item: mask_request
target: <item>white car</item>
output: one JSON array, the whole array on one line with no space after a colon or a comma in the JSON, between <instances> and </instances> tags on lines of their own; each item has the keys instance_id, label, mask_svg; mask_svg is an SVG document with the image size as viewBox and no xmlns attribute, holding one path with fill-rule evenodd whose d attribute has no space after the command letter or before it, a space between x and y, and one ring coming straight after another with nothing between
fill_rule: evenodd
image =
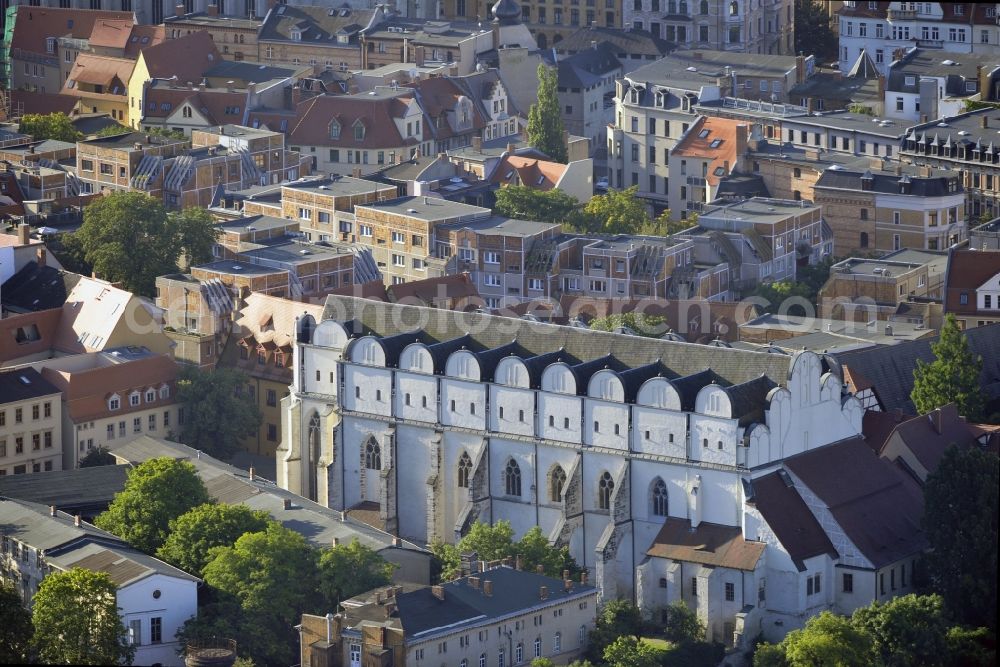
<instances>
[{"instance_id":1,"label":"white car","mask_svg":"<svg viewBox=\"0 0 1000 667\"><path fill-rule=\"evenodd\" d=\"M607 190L609 186L609 182L607 177L601 177L596 180L595 184L595 188L599 190Z\"/></svg>"}]
</instances>

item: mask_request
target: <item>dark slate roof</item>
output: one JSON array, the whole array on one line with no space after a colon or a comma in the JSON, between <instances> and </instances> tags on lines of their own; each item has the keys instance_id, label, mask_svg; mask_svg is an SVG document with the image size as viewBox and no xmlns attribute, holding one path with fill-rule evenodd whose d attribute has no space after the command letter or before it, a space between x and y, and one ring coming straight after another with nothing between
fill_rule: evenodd
<instances>
[{"instance_id":1,"label":"dark slate roof","mask_svg":"<svg viewBox=\"0 0 1000 667\"><path fill-rule=\"evenodd\" d=\"M898 176L890 173L880 172L826 169L822 174L815 186L860 191L862 178L866 173L872 177L872 191L887 194L901 194L901 183L909 184L908 194L925 197L941 197L950 193L962 191L960 178L956 175L945 176L919 177L907 175ZM951 189L953 181L955 188Z\"/></svg>"},{"instance_id":2,"label":"dark slate roof","mask_svg":"<svg viewBox=\"0 0 1000 667\"><path fill-rule=\"evenodd\" d=\"M755 422L764 423L764 411L767 406L767 394L778 384L766 376L762 376L752 380L725 388L724 391L729 395L732 406L732 417L739 419L739 424L743 426Z\"/></svg>"},{"instance_id":3,"label":"dark slate roof","mask_svg":"<svg viewBox=\"0 0 1000 667\"><path fill-rule=\"evenodd\" d=\"M892 463L877 456L860 436L836 444L818 448L787 459L785 464L827 507L848 538L876 568L922 552L928 543L920 524L923 513L923 496L918 483Z\"/></svg>"},{"instance_id":4,"label":"dark slate roof","mask_svg":"<svg viewBox=\"0 0 1000 667\"><path fill-rule=\"evenodd\" d=\"M913 373L919 359L930 363L935 359L930 344L937 342L937 337L899 343L891 346L879 346L832 354L836 361L847 367L860 369L873 384L884 410L901 410L907 414L918 414L910 398L913 387ZM994 399L1000 397L1000 354L995 353L1000 347L1000 323L967 329L964 333L972 351L983 358L983 371L981 377L981 385L987 396Z\"/></svg>"},{"instance_id":5,"label":"dark slate roof","mask_svg":"<svg viewBox=\"0 0 1000 667\"><path fill-rule=\"evenodd\" d=\"M603 41L594 48L585 49L558 61L558 87L589 88L598 84L610 74L621 69L622 65L615 54L617 49L610 43Z\"/></svg>"},{"instance_id":6,"label":"dark slate roof","mask_svg":"<svg viewBox=\"0 0 1000 667\"><path fill-rule=\"evenodd\" d=\"M451 353L460 349L468 349L473 343L471 336L467 334L450 340L432 344L427 346L427 348L432 357L435 371L440 373L444 371L445 365L448 357Z\"/></svg>"},{"instance_id":7,"label":"dark slate roof","mask_svg":"<svg viewBox=\"0 0 1000 667\"><path fill-rule=\"evenodd\" d=\"M592 376L597 372L604 369L619 370L624 370L625 368L613 355L609 354L604 356L570 366L570 369L576 379L577 385L577 394L586 395L589 381Z\"/></svg>"},{"instance_id":8,"label":"dark slate roof","mask_svg":"<svg viewBox=\"0 0 1000 667\"><path fill-rule=\"evenodd\" d=\"M376 335L396 336L400 322L421 322L424 327L420 334L428 343L447 340L470 333L477 349L490 349L504 345L515 339L523 350L527 365L533 374L540 374L546 365L560 359L572 365L605 357L611 349L615 350L615 370L643 366L660 360L672 378L682 378L709 370L710 375L686 381L698 383L694 393L712 379L725 386L746 382L764 375L779 383L785 382L795 357L734 349L714 348L696 344L604 332L567 326L560 326L477 312L447 312L444 318L439 310L409 304L376 302L352 297L327 296L323 319L356 320L366 330ZM404 339L408 344L418 338L417 332L409 332Z\"/></svg>"},{"instance_id":9,"label":"dark slate roof","mask_svg":"<svg viewBox=\"0 0 1000 667\"><path fill-rule=\"evenodd\" d=\"M554 46L558 53L573 53L592 48L592 41L607 42L613 45L616 55L621 59L629 57L644 57L648 59L657 59L674 49L676 45L646 31L641 30L594 26L581 27Z\"/></svg>"},{"instance_id":10,"label":"dark slate roof","mask_svg":"<svg viewBox=\"0 0 1000 667\"><path fill-rule=\"evenodd\" d=\"M661 376L666 374L666 370L659 360L652 363L623 371L619 373L624 389L624 400L628 403L634 402L637 393L642 384L652 377Z\"/></svg>"},{"instance_id":11,"label":"dark slate roof","mask_svg":"<svg viewBox=\"0 0 1000 667\"><path fill-rule=\"evenodd\" d=\"M130 466L118 465L107 465L94 467L36 473L29 475L11 475L0 477L0 496L4 496L47 505L54 505L63 510L70 510L84 508L94 508L95 513L107 508L115 494L123 490Z\"/></svg>"},{"instance_id":12,"label":"dark slate roof","mask_svg":"<svg viewBox=\"0 0 1000 667\"><path fill-rule=\"evenodd\" d=\"M484 595L482 583L475 589L466 577L444 584L444 600L436 599L428 588L396 596L396 603L406 638L467 620L474 620L479 625L486 625L499 618L538 606L559 604L571 597L594 594L594 586L574 583L570 592L566 591L562 580L528 571L521 571L502 566L475 575L483 582L491 580L493 595ZM547 600L540 600L541 586L548 587Z\"/></svg>"},{"instance_id":13,"label":"dark slate roof","mask_svg":"<svg viewBox=\"0 0 1000 667\"><path fill-rule=\"evenodd\" d=\"M837 558L836 549L793 485L786 484L779 472L774 472L752 481L754 495L752 501L800 571L806 570L803 560L826 553Z\"/></svg>"},{"instance_id":14,"label":"dark slate roof","mask_svg":"<svg viewBox=\"0 0 1000 667\"><path fill-rule=\"evenodd\" d=\"M725 384L719 376L710 369L706 369L689 375L671 380L671 383L680 396L681 406L682 411L689 412L694 410L696 397L701 388L711 383Z\"/></svg>"},{"instance_id":15,"label":"dark slate roof","mask_svg":"<svg viewBox=\"0 0 1000 667\"><path fill-rule=\"evenodd\" d=\"M387 367L394 367L398 365L399 356L405 347L414 342L432 342L424 340L424 338L419 332L405 332L379 338L379 340L385 352Z\"/></svg>"},{"instance_id":16,"label":"dark slate roof","mask_svg":"<svg viewBox=\"0 0 1000 667\"><path fill-rule=\"evenodd\" d=\"M1000 58L993 54L949 53L933 50L915 49L901 60L893 63L888 73L885 89L890 92L901 92L918 93L921 77L943 78L945 82L945 92L947 96L966 97L976 94L980 91L966 91L965 86L966 81L978 81L979 68L990 74L1000 66ZM912 77L914 83L907 85L906 77Z\"/></svg>"},{"instance_id":17,"label":"dark slate roof","mask_svg":"<svg viewBox=\"0 0 1000 667\"><path fill-rule=\"evenodd\" d=\"M537 355L532 355L524 359L526 365L531 376L531 386L537 389L540 385L541 376L547 366L553 363L560 362L573 363L573 358L560 348L560 349Z\"/></svg>"},{"instance_id":18,"label":"dark slate roof","mask_svg":"<svg viewBox=\"0 0 1000 667\"><path fill-rule=\"evenodd\" d=\"M738 174L734 173L723 177L720 181L717 190L717 196L720 198L731 197L770 197L769 191L762 177L758 175L752 175Z\"/></svg>"},{"instance_id":19,"label":"dark slate roof","mask_svg":"<svg viewBox=\"0 0 1000 667\"><path fill-rule=\"evenodd\" d=\"M64 304L69 293L80 279L78 274L61 271L49 265L39 267L36 261L31 261L0 286L0 294L4 308L22 312L29 312L59 308Z\"/></svg>"},{"instance_id":20,"label":"dark slate roof","mask_svg":"<svg viewBox=\"0 0 1000 667\"><path fill-rule=\"evenodd\" d=\"M26 368L0 373L0 404L12 403L60 393L60 390L39 374L34 368L26 367Z\"/></svg>"},{"instance_id":21,"label":"dark slate roof","mask_svg":"<svg viewBox=\"0 0 1000 667\"><path fill-rule=\"evenodd\" d=\"M480 367L481 378L485 381L494 381L494 374L497 364L504 358L511 356L520 356L521 349L517 344L515 340L508 344L476 353L476 357Z\"/></svg>"}]
</instances>

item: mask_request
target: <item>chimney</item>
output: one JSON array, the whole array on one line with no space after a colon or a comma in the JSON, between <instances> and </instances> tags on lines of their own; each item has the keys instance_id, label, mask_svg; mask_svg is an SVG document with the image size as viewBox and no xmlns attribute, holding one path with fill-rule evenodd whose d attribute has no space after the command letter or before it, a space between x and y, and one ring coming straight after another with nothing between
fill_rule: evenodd
<instances>
[{"instance_id":1,"label":"chimney","mask_svg":"<svg viewBox=\"0 0 1000 667\"><path fill-rule=\"evenodd\" d=\"M50 505L49 508L50 516L54 518L57 514L57 509L55 505Z\"/></svg>"},{"instance_id":2,"label":"chimney","mask_svg":"<svg viewBox=\"0 0 1000 667\"><path fill-rule=\"evenodd\" d=\"M572 590L573 584L573 583L572 579L568 578L564 579L564 590L568 592Z\"/></svg>"},{"instance_id":3,"label":"chimney","mask_svg":"<svg viewBox=\"0 0 1000 667\"><path fill-rule=\"evenodd\" d=\"M184 3L180 3L175 5L175 16L180 17L184 16L186 12L186 7Z\"/></svg>"},{"instance_id":4,"label":"chimney","mask_svg":"<svg viewBox=\"0 0 1000 667\"><path fill-rule=\"evenodd\" d=\"M749 125L736 125L736 154L738 159L747 153L748 145Z\"/></svg>"},{"instance_id":5,"label":"chimney","mask_svg":"<svg viewBox=\"0 0 1000 667\"><path fill-rule=\"evenodd\" d=\"M444 601L445 597L445 592L443 586L439 585L435 585L431 587L432 595L439 600Z\"/></svg>"},{"instance_id":6,"label":"chimney","mask_svg":"<svg viewBox=\"0 0 1000 667\"><path fill-rule=\"evenodd\" d=\"M390 603L392 604L388 604L384 607L385 617L387 619L391 618L396 611L397 607L395 603Z\"/></svg>"},{"instance_id":7,"label":"chimney","mask_svg":"<svg viewBox=\"0 0 1000 667\"><path fill-rule=\"evenodd\" d=\"M292 509L292 501L290 498L287 498L283 499L283 506L284 510L288 510Z\"/></svg>"},{"instance_id":8,"label":"chimney","mask_svg":"<svg viewBox=\"0 0 1000 667\"><path fill-rule=\"evenodd\" d=\"M703 56L701 52L697 51L695 51L693 55L694 60L699 61L703 60Z\"/></svg>"},{"instance_id":9,"label":"chimney","mask_svg":"<svg viewBox=\"0 0 1000 667\"><path fill-rule=\"evenodd\" d=\"M539 592L539 596L541 600L546 600L548 597L548 587L543 585L544 586L540 586Z\"/></svg>"},{"instance_id":10,"label":"chimney","mask_svg":"<svg viewBox=\"0 0 1000 667\"><path fill-rule=\"evenodd\" d=\"M252 481L256 480L255 475L255 469L252 465L249 469L249 479Z\"/></svg>"},{"instance_id":11,"label":"chimney","mask_svg":"<svg viewBox=\"0 0 1000 667\"><path fill-rule=\"evenodd\" d=\"M206 9L207 15L210 16L218 16L218 4L209 4Z\"/></svg>"},{"instance_id":12,"label":"chimney","mask_svg":"<svg viewBox=\"0 0 1000 667\"><path fill-rule=\"evenodd\" d=\"M588 575L587 570L583 570L580 575L580 581L581 585L587 585Z\"/></svg>"},{"instance_id":13,"label":"chimney","mask_svg":"<svg viewBox=\"0 0 1000 667\"><path fill-rule=\"evenodd\" d=\"M467 578L469 584L473 589L478 590L480 586L480 578L478 577L471 576Z\"/></svg>"},{"instance_id":14,"label":"chimney","mask_svg":"<svg viewBox=\"0 0 1000 667\"><path fill-rule=\"evenodd\" d=\"M506 149L507 154L510 155L514 155L516 150L516 146L512 143L508 143Z\"/></svg>"},{"instance_id":15,"label":"chimney","mask_svg":"<svg viewBox=\"0 0 1000 667\"><path fill-rule=\"evenodd\" d=\"M987 113L984 113L981 118L981 127L986 130L989 126L989 121Z\"/></svg>"},{"instance_id":16,"label":"chimney","mask_svg":"<svg viewBox=\"0 0 1000 667\"><path fill-rule=\"evenodd\" d=\"M31 228L29 224L25 223L20 223L17 228L17 242L19 246L24 246L30 244L30 236Z\"/></svg>"},{"instance_id":17,"label":"chimney","mask_svg":"<svg viewBox=\"0 0 1000 667\"><path fill-rule=\"evenodd\" d=\"M301 101L301 85L297 83L292 86L291 97L292 109L294 110Z\"/></svg>"},{"instance_id":18,"label":"chimney","mask_svg":"<svg viewBox=\"0 0 1000 667\"><path fill-rule=\"evenodd\" d=\"M562 573L562 577L565 581L566 580L570 578L570 572L568 569L564 569Z\"/></svg>"},{"instance_id":19,"label":"chimney","mask_svg":"<svg viewBox=\"0 0 1000 667\"><path fill-rule=\"evenodd\" d=\"M423 67L425 63L426 59L425 54L425 46L415 46L413 49L413 55L414 63L419 67Z\"/></svg>"},{"instance_id":20,"label":"chimney","mask_svg":"<svg viewBox=\"0 0 1000 667\"><path fill-rule=\"evenodd\" d=\"M926 123L928 122L928 118L927 114L921 114L920 119L920 123Z\"/></svg>"},{"instance_id":21,"label":"chimney","mask_svg":"<svg viewBox=\"0 0 1000 667\"><path fill-rule=\"evenodd\" d=\"M474 151L478 152L482 152L482 137L478 134L472 137L472 147Z\"/></svg>"},{"instance_id":22,"label":"chimney","mask_svg":"<svg viewBox=\"0 0 1000 667\"><path fill-rule=\"evenodd\" d=\"M540 575L544 575L544 567L542 564L538 564L537 566L536 564L536 573Z\"/></svg>"},{"instance_id":23,"label":"chimney","mask_svg":"<svg viewBox=\"0 0 1000 667\"><path fill-rule=\"evenodd\" d=\"M376 604L383 604L383 591L376 591L375 600ZM443 590L440 596L435 593L435 597L440 597L438 598L443 600ZM439 586L435 588L440 588ZM432 588L432 592L434 592L433 590Z\"/></svg>"},{"instance_id":24,"label":"chimney","mask_svg":"<svg viewBox=\"0 0 1000 667\"><path fill-rule=\"evenodd\" d=\"M392 543L394 547L401 547L402 543L401 539L397 536L393 537Z\"/></svg>"},{"instance_id":25,"label":"chimney","mask_svg":"<svg viewBox=\"0 0 1000 667\"><path fill-rule=\"evenodd\" d=\"M521 554L517 554L515 560L515 569L518 570L522 570L523 568L523 558Z\"/></svg>"},{"instance_id":26,"label":"chimney","mask_svg":"<svg viewBox=\"0 0 1000 667\"><path fill-rule=\"evenodd\" d=\"M935 431L938 435L941 435L943 431L943 425L942 410L939 408L931 412L929 416Z\"/></svg>"},{"instance_id":27,"label":"chimney","mask_svg":"<svg viewBox=\"0 0 1000 667\"><path fill-rule=\"evenodd\" d=\"M491 597L493 593L493 582L490 580L484 580L482 583L482 588L483 592L487 597Z\"/></svg>"},{"instance_id":28,"label":"chimney","mask_svg":"<svg viewBox=\"0 0 1000 667\"><path fill-rule=\"evenodd\" d=\"M877 77L878 89L878 95L877 99L884 100L885 84L886 80L885 77L881 75Z\"/></svg>"},{"instance_id":29,"label":"chimney","mask_svg":"<svg viewBox=\"0 0 1000 667\"><path fill-rule=\"evenodd\" d=\"M352 177L360 179L361 177L361 169L360 167L356 167L352 169Z\"/></svg>"},{"instance_id":30,"label":"chimney","mask_svg":"<svg viewBox=\"0 0 1000 667\"><path fill-rule=\"evenodd\" d=\"M799 84L803 83L805 80L805 75L806 71L805 66L805 57L802 55L797 55L796 58L796 62L795 66L796 72L796 83Z\"/></svg>"},{"instance_id":31,"label":"chimney","mask_svg":"<svg viewBox=\"0 0 1000 667\"><path fill-rule=\"evenodd\" d=\"M77 528L81 526L81 517L78 513L74 518L74 524Z\"/></svg>"},{"instance_id":32,"label":"chimney","mask_svg":"<svg viewBox=\"0 0 1000 667\"><path fill-rule=\"evenodd\" d=\"M339 546L339 538L335 537L333 537L331 541L332 547L336 548L337 547Z\"/></svg>"}]
</instances>

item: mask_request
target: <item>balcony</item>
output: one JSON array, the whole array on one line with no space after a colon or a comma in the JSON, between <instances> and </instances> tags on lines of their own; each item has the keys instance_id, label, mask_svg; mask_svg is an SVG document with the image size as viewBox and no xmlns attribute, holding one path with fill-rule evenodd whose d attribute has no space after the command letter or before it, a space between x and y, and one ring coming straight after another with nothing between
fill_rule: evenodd
<instances>
[{"instance_id":1,"label":"balcony","mask_svg":"<svg viewBox=\"0 0 1000 667\"><path fill-rule=\"evenodd\" d=\"M914 20L917 18L918 12L914 10L890 9L887 11L889 21L902 20Z\"/></svg>"},{"instance_id":2,"label":"balcony","mask_svg":"<svg viewBox=\"0 0 1000 667\"><path fill-rule=\"evenodd\" d=\"M944 40L928 39L916 39L916 45L921 48L940 49L944 48Z\"/></svg>"}]
</instances>

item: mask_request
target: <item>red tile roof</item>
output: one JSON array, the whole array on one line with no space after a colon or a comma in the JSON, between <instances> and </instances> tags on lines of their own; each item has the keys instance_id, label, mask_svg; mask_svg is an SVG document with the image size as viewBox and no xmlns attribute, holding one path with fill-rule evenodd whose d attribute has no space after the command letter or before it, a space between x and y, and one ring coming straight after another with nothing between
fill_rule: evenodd
<instances>
[{"instance_id":1,"label":"red tile roof","mask_svg":"<svg viewBox=\"0 0 1000 667\"><path fill-rule=\"evenodd\" d=\"M49 310L13 315L0 319L0 364L6 364L24 357L45 353L53 347L62 314L62 308L54 308ZM23 332L20 343L18 339L19 329ZM26 340L23 334L29 334Z\"/></svg>"},{"instance_id":2,"label":"red tile roof","mask_svg":"<svg viewBox=\"0 0 1000 667\"><path fill-rule=\"evenodd\" d=\"M749 571L755 570L766 545L762 542L749 542L744 539L739 528L704 522L692 529L689 520L668 517L647 552L649 556L719 567Z\"/></svg>"},{"instance_id":3,"label":"red tile roof","mask_svg":"<svg viewBox=\"0 0 1000 667\"><path fill-rule=\"evenodd\" d=\"M23 5L17 7L17 12L11 44L11 48L45 55L47 38L68 36L78 39L89 39L95 22L102 19L127 21L134 20L134 14L130 12L35 7Z\"/></svg>"},{"instance_id":4,"label":"red tile roof","mask_svg":"<svg viewBox=\"0 0 1000 667\"><path fill-rule=\"evenodd\" d=\"M554 189L568 167L560 163L513 155L508 155L499 162L489 182L505 185L522 185L533 189L548 190Z\"/></svg>"},{"instance_id":5,"label":"red tile roof","mask_svg":"<svg viewBox=\"0 0 1000 667\"><path fill-rule=\"evenodd\" d=\"M111 86L119 86L119 92L114 94L127 95L127 86L135 65L134 61L128 59L102 56L86 53L79 54L63 88L64 94L71 95L76 95L80 94L77 84L81 83L104 86L107 93L111 93Z\"/></svg>"},{"instance_id":6,"label":"red tile roof","mask_svg":"<svg viewBox=\"0 0 1000 667\"><path fill-rule=\"evenodd\" d=\"M736 127L747 123L723 118L701 117L671 152L671 155L711 158L708 168L706 178L709 184L715 185L736 166L737 149L736 144ZM717 169L724 168L727 162L729 168L720 175L715 174ZM701 135L706 131L705 137Z\"/></svg>"},{"instance_id":7,"label":"red tile roof","mask_svg":"<svg viewBox=\"0 0 1000 667\"><path fill-rule=\"evenodd\" d=\"M32 92L21 90L9 91L12 109L18 109L24 114L44 114L60 112L69 114L75 106L77 100L73 97L55 93Z\"/></svg>"},{"instance_id":8,"label":"red tile roof","mask_svg":"<svg viewBox=\"0 0 1000 667\"><path fill-rule=\"evenodd\" d=\"M1000 273L1000 250L951 250L946 271L944 306L945 312L961 314L975 314L978 310L976 290L990 279ZM994 316L1000 316L1000 311L985 311ZM960 303L962 294L966 295L967 304Z\"/></svg>"},{"instance_id":9,"label":"red tile roof","mask_svg":"<svg viewBox=\"0 0 1000 667\"><path fill-rule=\"evenodd\" d=\"M411 94L405 94L398 97L334 96L318 96L302 102L298 106L295 120L289 133L289 144L296 145L340 147L354 149L365 149L396 148L404 146L416 146L419 142L417 137L404 138L397 127L395 119L402 118L409 104L417 104ZM354 126L359 121L365 126L364 141L355 141ZM340 125L340 138L332 138L330 129L335 119ZM424 119L422 113L414 119Z\"/></svg>"},{"instance_id":10,"label":"red tile roof","mask_svg":"<svg viewBox=\"0 0 1000 667\"><path fill-rule=\"evenodd\" d=\"M433 307L445 307L460 310L473 310L483 306L484 302L470 277L467 273L451 275L392 285L386 288L387 299L391 302L406 300L411 303L415 300Z\"/></svg>"},{"instance_id":11,"label":"red tile roof","mask_svg":"<svg viewBox=\"0 0 1000 667\"><path fill-rule=\"evenodd\" d=\"M151 78L170 78L176 76L176 80L183 86L188 82L197 83L201 81L205 72L222 60L211 36L207 31L198 31L174 40L170 40L141 49L141 54Z\"/></svg>"},{"instance_id":12,"label":"red tile roof","mask_svg":"<svg viewBox=\"0 0 1000 667\"><path fill-rule=\"evenodd\" d=\"M131 36L125 48L125 56L133 59L137 59L139 54L142 49L160 44L166 41L166 37L165 26L161 25L154 26L148 25L136 25L132 27Z\"/></svg>"},{"instance_id":13,"label":"red tile roof","mask_svg":"<svg viewBox=\"0 0 1000 667\"><path fill-rule=\"evenodd\" d=\"M123 49L128 42L133 24L133 20L122 20L102 19L95 22L88 41L91 46Z\"/></svg>"}]
</instances>

